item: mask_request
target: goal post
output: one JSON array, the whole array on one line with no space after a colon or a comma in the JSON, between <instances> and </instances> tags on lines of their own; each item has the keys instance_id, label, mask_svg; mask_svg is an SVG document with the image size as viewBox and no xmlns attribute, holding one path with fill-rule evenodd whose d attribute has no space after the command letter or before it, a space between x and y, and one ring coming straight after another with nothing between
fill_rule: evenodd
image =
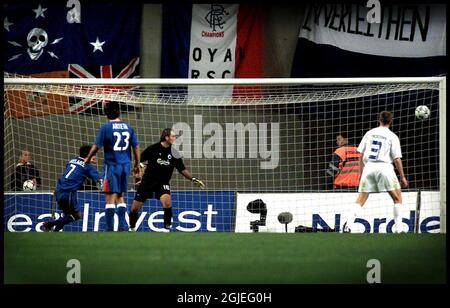
<instances>
[{"instance_id":1,"label":"goal post","mask_svg":"<svg viewBox=\"0 0 450 308\"><path fill-rule=\"evenodd\" d=\"M446 112L446 77L440 79L439 84L439 125L440 129L439 140L439 149L440 155L439 159L440 171L440 207L441 229L441 233L446 233L446 123L447 119Z\"/></svg>"},{"instance_id":2,"label":"goal post","mask_svg":"<svg viewBox=\"0 0 450 308\"><path fill-rule=\"evenodd\" d=\"M104 104L114 100L122 104L122 120L128 121L136 130L142 149L158 141L161 130L170 126L180 136L175 146L182 153L186 165L194 175L205 182L207 188L203 192L174 172L171 183L174 203L174 224L182 231L222 231L253 232L249 225L262 215L248 210L247 205L257 199L262 199L267 208L265 225L258 226L260 232L293 232L297 225L338 228L343 211L354 202L355 191L334 191L328 184L326 169L336 147L335 134L345 131L353 144L358 144L366 131L376 126L379 111L388 110L394 113L393 130L400 138L406 175L411 185L403 192L407 209L404 215L411 231L418 227L414 219L418 189L422 190L420 226L424 232L434 232L439 224L439 232L446 233L446 134L445 77L366 78L250 79L90 79L34 78L4 74L4 167L4 191L8 193L8 201L16 205L14 213L5 213L4 221L27 210L37 221L51 209L50 201L38 196L40 192L51 192L69 159L77 155L80 145L94 142L96 133L101 124L107 121L101 110ZM360 232L385 232L392 228L392 204L387 194L372 194L360 224ZM31 160L40 172L42 183L36 192L12 192L11 176L18 162L20 151L27 149L31 154ZM101 230L104 198L95 188L80 190L81 203L90 207L82 213L87 221L79 222L75 230ZM163 208L153 199L141 217L142 230L160 230L157 212ZM418 105L427 105L431 111L430 119L422 120L415 119L414 110ZM293 222L286 226L279 223L277 217L280 212L293 213ZM135 188L134 179L130 176L127 206L131 204ZM104 154L100 150L96 167L101 173Z\"/></svg>"}]
</instances>

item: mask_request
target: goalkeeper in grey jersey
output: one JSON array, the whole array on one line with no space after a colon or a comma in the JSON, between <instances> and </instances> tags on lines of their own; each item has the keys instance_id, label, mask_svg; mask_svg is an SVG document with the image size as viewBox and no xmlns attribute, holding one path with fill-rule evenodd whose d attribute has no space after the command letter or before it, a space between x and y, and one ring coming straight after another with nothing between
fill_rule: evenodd
<instances>
[{"instance_id":1,"label":"goalkeeper in grey jersey","mask_svg":"<svg viewBox=\"0 0 450 308\"><path fill-rule=\"evenodd\" d=\"M140 182L131 208L129 214L130 231L135 231L136 223L138 219L138 212L143 203L150 198L155 198L160 200L163 206L164 212L164 226L165 230L169 231L171 226L172 212L171 204L170 185L169 183L173 173L174 167L186 178L190 180L201 188L205 187L203 182L193 177L184 165L181 155L176 149L171 147L176 140L176 135L172 129L167 128L162 131L160 142L154 144L146 148L141 155L141 162L148 162L143 176Z\"/></svg>"}]
</instances>

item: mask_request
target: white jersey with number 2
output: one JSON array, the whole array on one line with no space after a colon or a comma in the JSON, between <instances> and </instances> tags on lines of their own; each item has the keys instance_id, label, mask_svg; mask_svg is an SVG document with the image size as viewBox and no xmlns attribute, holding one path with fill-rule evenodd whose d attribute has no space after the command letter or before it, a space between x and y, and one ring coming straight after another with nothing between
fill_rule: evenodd
<instances>
[{"instance_id":1,"label":"white jersey with number 2","mask_svg":"<svg viewBox=\"0 0 450 308\"><path fill-rule=\"evenodd\" d=\"M401 158L402 156L399 139L389 128L385 127L378 127L373 129L372 129L365 134L362 140L357 149L357 151L363 154L363 158L364 164L371 162L379 162L392 163L393 160L397 158Z\"/></svg>"}]
</instances>

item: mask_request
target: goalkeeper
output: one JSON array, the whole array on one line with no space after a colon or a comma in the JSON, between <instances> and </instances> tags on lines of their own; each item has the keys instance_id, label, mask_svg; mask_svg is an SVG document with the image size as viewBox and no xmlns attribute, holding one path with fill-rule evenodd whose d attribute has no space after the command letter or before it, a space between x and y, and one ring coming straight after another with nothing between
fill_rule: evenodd
<instances>
[{"instance_id":1,"label":"goalkeeper","mask_svg":"<svg viewBox=\"0 0 450 308\"><path fill-rule=\"evenodd\" d=\"M161 201L164 211L164 224L165 232L169 232L171 227L172 211L171 202L170 187L169 183L173 173L174 167L186 178L194 183L201 188L205 187L203 182L191 176L190 172L185 167L180 153L175 149L171 147L176 140L176 135L172 129L166 128L161 132L160 142L150 146L143 151L141 157L141 162L147 162L147 166L141 181L138 187L132 206L129 213L129 217L130 231L135 231L136 223L138 219L138 212L144 202L149 198L155 198Z\"/></svg>"}]
</instances>

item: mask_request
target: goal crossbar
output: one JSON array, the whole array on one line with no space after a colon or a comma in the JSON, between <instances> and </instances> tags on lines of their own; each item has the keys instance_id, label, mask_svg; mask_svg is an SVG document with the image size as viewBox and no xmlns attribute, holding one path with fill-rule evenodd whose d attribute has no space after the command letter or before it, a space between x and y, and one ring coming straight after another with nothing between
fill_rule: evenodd
<instances>
[{"instance_id":1,"label":"goal crossbar","mask_svg":"<svg viewBox=\"0 0 450 308\"><path fill-rule=\"evenodd\" d=\"M41 85L54 84L77 85L258 85L291 85L300 84L309 85L318 84L322 85L329 84L369 84L392 83L430 83L445 82L446 77L398 77L376 78L263 78L261 79L257 78L203 79L179 79L175 78L171 79L151 78L129 79L113 79L85 78L81 79L61 78L27 78L7 77L3 79L5 84L19 84L30 85L37 84Z\"/></svg>"}]
</instances>

